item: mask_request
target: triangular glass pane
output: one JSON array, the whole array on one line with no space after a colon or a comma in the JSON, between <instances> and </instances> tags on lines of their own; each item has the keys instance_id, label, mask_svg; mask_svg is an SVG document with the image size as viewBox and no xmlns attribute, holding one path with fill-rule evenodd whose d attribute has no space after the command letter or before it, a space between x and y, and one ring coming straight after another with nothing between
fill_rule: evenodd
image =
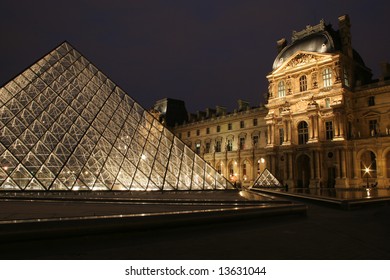
<instances>
[{"instance_id":1,"label":"triangular glass pane","mask_svg":"<svg viewBox=\"0 0 390 280\"><path fill-rule=\"evenodd\" d=\"M43 165L38 171L35 176L45 188L45 189L49 189L50 186L54 180L55 177L51 170L47 168L47 167Z\"/></svg>"},{"instance_id":2,"label":"triangular glass pane","mask_svg":"<svg viewBox=\"0 0 390 280\"><path fill-rule=\"evenodd\" d=\"M56 179L53 183L50 188L50 190L55 191L65 191L69 189L58 179Z\"/></svg>"},{"instance_id":3,"label":"triangular glass pane","mask_svg":"<svg viewBox=\"0 0 390 280\"><path fill-rule=\"evenodd\" d=\"M30 151L24 159L22 163L32 174L35 174L39 170L42 165L42 162L31 152Z\"/></svg>"},{"instance_id":4,"label":"triangular glass pane","mask_svg":"<svg viewBox=\"0 0 390 280\"><path fill-rule=\"evenodd\" d=\"M14 135L13 132L6 127L5 127L0 130L0 141L5 147L9 147L17 138L18 137Z\"/></svg>"},{"instance_id":5,"label":"triangular glass pane","mask_svg":"<svg viewBox=\"0 0 390 280\"><path fill-rule=\"evenodd\" d=\"M1 184L1 189L4 190L23 190L9 177L5 180L4 181L2 185Z\"/></svg>"},{"instance_id":6,"label":"triangular glass pane","mask_svg":"<svg viewBox=\"0 0 390 280\"><path fill-rule=\"evenodd\" d=\"M33 178L26 188L25 187L25 191L33 191L42 190L46 190L42 185L37 179Z\"/></svg>"},{"instance_id":7,"label":"triangular glass pane","mask_svg":"<svg viewBox=\"0 0 390 280\"><path fill-rule=\"evenodd\" d=\"M29 172L24 166L20 164L12 173L10 176L17 185L22 189L23 189L28 185L31 180L32 176Z\"/></svg>"},{"instance_id":8,"label":"triangular glass pane","mask_svg":"<svg viewBox=\"0 0 390 280\"><path fill-rule=\"evenodd\" d=\"M0 156L0 166L7 174L11 174L15 168L16 168L19 163L17 159L7 150Z\"/></svg>"},{"instance_id":9,"label":"triangular glass pane","mask_svg":"<svg viewBox=\"0 0 390 280\"><path fill-rule=\"evenodd\" d=\"M24 145L18 138L9 148L9 151L20 161L24 158L29 151L29 148Z\"/></svg>"},{"instance_id":10,"label":"triangular glass pane","mask_svg":"<svg viewBox=\"0 0 390 280\"><path fill-rule=\"evenodd\" d=\"M112 188L113 191L124 191L129 189L127 188L118 180L117 179Z\"/></svg>"}]
</instances>

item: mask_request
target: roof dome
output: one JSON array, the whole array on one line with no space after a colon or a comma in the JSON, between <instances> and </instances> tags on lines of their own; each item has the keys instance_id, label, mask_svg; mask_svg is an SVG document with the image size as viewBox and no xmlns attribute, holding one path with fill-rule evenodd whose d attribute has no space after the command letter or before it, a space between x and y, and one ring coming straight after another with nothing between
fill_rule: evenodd
<instances>
[{"instance_id":1,"label":"roof dome","mask_svg":"<svg viewBox=\"0 0 390 280\"><path fill-rule=\"evenodd\" d=\"M274 70L281 66L286 60L299 51L313 52L322 53L331 53L335 51L335 44L333 39L331 35L326 31L322 31L322 32L311 34L302 38L295 40L292 44L285 47L278 55L275 60L273 64L273 70Z\"/></svg>"}]
</instances>

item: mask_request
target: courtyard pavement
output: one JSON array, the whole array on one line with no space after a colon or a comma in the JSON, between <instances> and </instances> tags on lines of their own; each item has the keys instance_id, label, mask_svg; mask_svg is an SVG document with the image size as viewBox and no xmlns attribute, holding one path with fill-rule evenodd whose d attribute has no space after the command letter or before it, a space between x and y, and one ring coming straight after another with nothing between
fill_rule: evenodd
<instances>
[{"instance_id":1,"label":"courtyard pavement","mask_svg":"<svg viewBox=\"0 0 390 280\"><path fill-rule=\"evenodd\" d=\"M165 220L160 227L118 228L114 231L90 232L78 235L46 235L39 238L15 240L1 238L0 259L7 259L194 259L260 259L281 260L350 259L354 260L359 259L390 259L390 207L387 201L373 204L363 204L347 210L332 204L295 197L289 197L288 201L294 205L307 205L306 215L285 212L281 215L242 215L232 219L206 219L185 223L172 223L164 226ZM275 199L275 201L285 201L284 197Z\"/></svg>"}]
</instances>

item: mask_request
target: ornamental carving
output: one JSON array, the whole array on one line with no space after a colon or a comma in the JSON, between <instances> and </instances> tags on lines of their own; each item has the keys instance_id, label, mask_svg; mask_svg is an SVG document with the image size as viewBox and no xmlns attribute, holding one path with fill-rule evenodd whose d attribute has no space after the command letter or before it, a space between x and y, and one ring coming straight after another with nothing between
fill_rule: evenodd
<instances>
[{"instance_id":1,"label":"ornamental carving","mask_svg":"<svg viewBox=\"0 0 390 280\"><path fill-rule=\"evenodd\" d=\"M290 68L306 64L308 63L317 61L317 57L311 54L299 54L287 64L286 68Z\"/></svg>"}]
</instances>

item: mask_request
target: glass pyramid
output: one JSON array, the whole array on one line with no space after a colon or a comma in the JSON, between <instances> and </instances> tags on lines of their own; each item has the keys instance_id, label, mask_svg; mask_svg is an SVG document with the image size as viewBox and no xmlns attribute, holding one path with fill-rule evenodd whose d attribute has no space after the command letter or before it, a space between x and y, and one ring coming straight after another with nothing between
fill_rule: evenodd
<instances>
[{"instance_id":1,"label":"glass pyramid","mask_svg":"<svg viewBox=\"0 0 390 280\"><path fill-rule=\"evenodd\" d=\"M147 190L200 190L233 188L229 182L195 153L86 59L69 44L65 42L8 83L0 89L0 190Z\"/></svg>"},{"instance_id":2,"label":"glass pyramid","mask_svg":"<svg viewBox=\"0 0 390 280\"><path fill-rule=\"evenodd\" d=\"M251 188L258 188L277 187L282 187L282 185L276 177L266 168L258 177L255 181Z\"/></svg>"}]
</instances>

